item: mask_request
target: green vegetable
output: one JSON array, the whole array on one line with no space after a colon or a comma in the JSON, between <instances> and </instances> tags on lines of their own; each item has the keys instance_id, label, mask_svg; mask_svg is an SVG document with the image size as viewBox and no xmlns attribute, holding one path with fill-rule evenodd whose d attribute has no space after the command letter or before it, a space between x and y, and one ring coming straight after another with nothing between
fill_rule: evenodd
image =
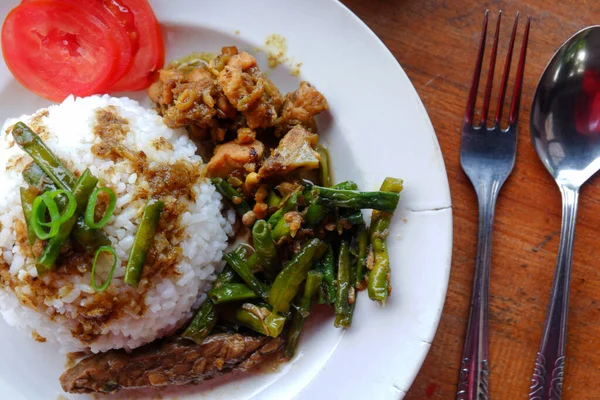
<instances>
[{"instance_id":1,"label":"green vegetable","mask_svg":"<svg viewBox=\"0 0 600 400\"><path fill-rule=\"evenodd\" d=\"M350 246L346 241L342 241L340 245L337 273L337 289L335 303L334 307L336 316L335 324L336 328L341 326L340 321L349 314L350 309L349 298L350 289L352 285L351 280L351 275Z\"/></svg>"},{"instance_id":2,"label":"green vegetable","mask_svg":"<svg viewBox=\"0 0 600 400\"><path fill-rule=\"evenodd\" d=\"M306 220L309 225L315 225L322 221L326 217L327 213L327 209L325 206L321 205L314 204L310 204L306 209Z\"/></svg>"},{"instance_id":3,"label":"green vegetable","mask_svg":"<svg viewBox=\"0 0 600 400\"><path fill-rule=\"evenodd\" d=\"M282 208L273 213L268 220L269 227L273 230L280 220L282 220L284 215L288 212L292 211L297 209L298 202L299 192L293 192L287 199L284 204Z\"/></svg>"},{"instance_id":4,"label":"green vegetable","mask_svg":"<svg viewBox=\"0 0 600 400\"><path fill-rule=\"evenodd\" d=\"M72 230L72 235L79 244L84 247L86 251L93 253L98 247L111 245L110 241L101 231L91 229L85 224L83 216L81 214ZM33 162L26 167L23 172L23 176L25 180L30 186L34 186L40 188L44 191L50 191L55 190L58 188L49 178L39 165ZM60 197L56 200L60 208L65 208L64 198Z\"/></svg>"},{"instance_id":5,"label":"green vegetable","mask_svg":"<svg viewBox=\"0 0 600 400\"><path fill-rule=\"evenodd\" d=\"M272 286L269 296L269 303L272 305L275 312L288 312L290 307L290 303L299 291L299 287L305 279L315 257L322 243L319 239L311 239L303 245L300 251L285 265L283 269L277 276Z\"/></svg>"},{"instance_id":6,"label":"green vegetable","mask_svg":"<svg viewBox=\"0 0 600 400\"><path fill-rule=\"evenodd\" d=\"M240 217L247 213L250 209L248 204L240 193L234 188L228 182L221 178L211 178L211 181L218 191L226 198L231 202L236 212Z\"/></svg>"},{"instance_id":7,"label":"green vegetable","mask_svg":"<svg viewBox=\"0 0 600 400\"><path fill-rule=\"evenodd\" d=\"M227 265L226 265L223 270L217 277L214 283L213 284L213 288L218 288L227 284L236 282L236 281L238 277L236 273Z\"/></svg>"},{"instance_id":8,"label":"green vegetable","mask_svg":"<svg viewBox=\"0 0 600 400\"><path fill-rule=\"evenodd\" d=\"M293 358L297 348L299 339L305 320L309 315L311 306L312 299L319 288L323 279L323 273L313 270L308 272L306 281L304 291L298 302L298 306L294 310L285 350L285 356L288 358Z\"/></svg>"},{"instance_id":9,"label":"green vegetable","mask_svg":"<svg viewBox=\"0 0 600 400\"><path fill-rule=\"evenodd\" d=\"M364 223L359 225L358 224L356 236L358 251L357 263L356 276L356 286L357 290L363 290L366 284L367 271L366 267L368 252L369 240L369 236Z\"/></svg>"},{"instance_id":10,"label":"green vegetable","mask_svg":"<svg viewBox=\"0 0 600 400\"><path fill-rule=\"evenodd\" d=\"M270 207L276 207L280 205L282 200L282 198L278 196L275 192L271 190L268 195L267 200L267 205Z\"/></svg>"},{"instance_id":11,"label":"green vegetable","mask_svg":"<svg viewBox=\"0 0 600 400\"><path fill-rule=\"evenodd\" d=\"M31 188L26 188L20 187L20 195L21 203L26 224L28 232L28 237L30 245L34 244L37 237L33 228L32 222L33 210L33 203L37 195L37 189L30 187Z\"/></svg>"},{"instance_id":12,"label":"green vegetable","mask_svg":"<svg viewBox=\"0 0 600 400\"><path fill-rule=\"evenodd\" d=\"M46 198L50 201L55 202L58 208L60 208L59 203L55 199L63 194L67 198L67 202L62 213L60 213L58 219L57 223L60 225L67 221L75 213L77 206L76 201L73 195L70 191L67 191L60 189L49 192L46 192L41 195L42 197ZM42 221L39 223L43 226L49 226L51 225Z\"/></svg>"},{"instance_id":13,"label":"green vegetable","mask_svg":"<svg viewBox=\"0 0 600 400\"><path fill-rule=\"evenodd\" d=\"M192 321L181 335L181 337L191 340L198 344L202 344L202 343L210 333L216 324L217 320L217 314L214 303L207 298L201 305Z\"/></svg>"},{"instance_id":14,"label":"green vegetable","mask_svg":"<svg viewBox=\"0 0 600 400\"><path fill-rule=\"evenodd\" d=\"M373 209L391 212L395 210L399 200L399 196L397 193L381 191L377 192L362 192L351 190L343 190L314 186L312 190L312 194L316 204L321 204L333 207L357 209Z\"/></svg>"},{"instance_id":15,"label":"green vegetable","mask_svg":"<svg viewBox=\"0 0 600 400\"><path fill-rule=\"evenodd\" d=\"M285 317L279 315L271 311L267 308L249 303L245 303L241 307L233 309L224 309L223 315L224 319L237 324L245 326L261 334L272 337L278 337L283 330L286 321Z\"/></svg>"},{"instance_id":16,"label":"green vegetable","mask_svg":"<svg viewBox=\"0 0 600 400\"><path fill-rule=\"evenodd\" d=\"M96 252L94 257L93 264L91 271L91 285L93 289L97 292L101 292L105 290L109 285L112 280L116 267L118 259L116 252L112 247L108 246L101 246ZM113 262L109 273L107 278L103 284L99 287L97 286L95 277L95 273L97 262L98 257L102 252L106 252L110 253L113 257Z\"/></svg>"},{"instance_id":17,"label":"green vegetable","mask_svg":"<svg viewBox=\"0 0 600 400\"><path fill-rule=\"evenodd\" d=\"M54 236L58 233L60 226L60 214L56 202L50 197L43 195L39 195L34 200L32 208L32 217L31 222L33 230L38 238L42 240L46 240ZM47 211L50 217L50 222L46 223L44 219ZM49 227L49 231L44 231L43 226Z\"/></svg>"},{"instance_id":18,"label":"green vegetable","mask_svg":"<svg viewBox=\"0 0 600 400\"><path fill-rule=\"evenodd\" d=\"M12 134L17 144L26 152L30 155L33 159L60 189L69 191L75 184L76 179L72 172L67 169L56 155L48 148L40 137L26 125L21 122L17 122L12 130Z\"/></svg>"},{"instance_id":19,"label":"green vegetable","mask_svg":"<svg viewBox=\"0 0 600 400\"><path fill-rule=\"evenodd\" d=\"M233 252L227 254L225 254L224 257L228 264L238 275L259 297L263 299L267 299L269 290L267 286L258 280L246 262L238 255Z\"/></svg>"},{"instance_id":20,"label":"green vegetable","mask_svg":"<svg viewBox=\"0 0 600 400\"><path fill-rule=\"evenodd\" d=\"M373 211L370 229L370 239L373 250L374 258L374 264L368 278L368 292L371 299L379 302L384 305L389 295L390 289L390 266L386 240L392 215L392 212L385 212ZM382 190L387 190L399 193L402 189L402 180L391 178L386 178L381 186Z\"/></svg>"},{"instance_id":21,"label":"green vegetable","mask_svg":"<svg viewBox=\"0 0 600 400\"><path fill-rule=\"evenodd\" d=\"M352 210L351 212L347 213L340 213L340 220L346 221L348 224L353 226L356 225L364 224L364 217L361 211L359 210Z\"/></svg>"},{"instance_id":22,"label":"green vegetable","mask_svg":"<svg viewBox=\"0 0 600 400\"><path fill-rule=\"evenodd\" d=\"M143 213L142 219L139 225L129 257L124 279L125 283L129 285L137 288L141 279L143 269L146 259L154 238L162 210L164 206L164 202L152 199L147 204Z\"/></svg>"},{"instance_id":23,"label":"green vegetable","mask_svg":"<svg viewBox=\"0 0 600 400\"><path fill-rule=\"evenodd\" d=\"M316 149L319 154L321 158L320 163L320 175L321 185L325 187L330 187L332 183L330 172L330 156L328 151L326 147L319 144Z\"/></svg>"},{"instance_id":24,"label":"green vegetable","mask_svg":"<svg viewBox=\"0 0 600 400\"><path fill-rule=\"evenodd\" d=\"M282 238L287 237L291 235L291 228L288 222L286 222L284 218L282 218L277 221L277 223L273 229L272 234L272 239L277 242L279 242Z\"/></svg>"},{"instance_id":25,"label":"green vegetable","mask_svg":"<svg viewBox=\"0 0 600 400\"><path fill-rule=\"evenodd\" d=\"M249 287L245 284L241 283L230 283L217 287L213 287L208 293L208 297L216 304L221 304L221 303L238 301L251 300L259 298L257 294Z\"/></svg>"},{"instance_id":26,"label":"green vegetable","mask_svg":"<svg viewBox=\"0 0 600 400\"><path fill-rule=\"evenodd\" d=\"M334 189L345 190L358 190L358 185L353 181L344 181L333 186Z\"/></svg>"},{"instance_id":27,"label":"green vegetable","mask_svg":"<svg viewBox=\"0 0 600 400\"><path fill-rule=\"evenodd\" d=\"M326 252L319 260L317 264L318 270L322 273L323 277L319 293L319 298L318 300L319 304L333 304L336 296L335 277L334 254L330 243L328 244Z\"/></svg>"},{"instance_id":28,"label":"green vegetable","mask_svg":"<svg viewBox=\"0 0 600 400\"><path fill-rule=\"evenodd\" d=\"M85 213L85 217L84 220L86 225L92 229L98 229L104 227L108 222L112 216L114 212L116 205L117 198L115 193L111 189L104 187L100 188L96 188L92 193L89 199ZM109 202L106 209L105 213L101 219L97 223L95 220L95 210L98 196L101 192L105 193L109 198Z\"/></svg>"},{"instance_id":29,"label":"green vegetable","mask_svg":"<svg viewBox=\"0 0 600 400\"><path fill-rule=\"evenodd\" d=\"M61 225L58 233L48 241L41 256L37 259L36 268L40 277L53 268L62 247L67 240L84 210L89 196L99 180L94 177L87 168L74 185L73 194L76 205L76 209L72 216L66 222ZM110 241L106 237L102 235L108 243L102 245L110 245ZM79 231L82 234L86 231Z\"/></svg>"},{"instance_id":30,"label":"green vegetable","mask_svg":"<svg viewBox=\"0 0 600 400\"><path fill-rule=\"evenodd\" d=\"M278 262L278 255L273 236L267 222L264 220L260 220L254 223L252 231L254 248L257 255L257 262L261 267L265 274L273 278L276 274L276 270Z\"/></svg>"}]
</instances>

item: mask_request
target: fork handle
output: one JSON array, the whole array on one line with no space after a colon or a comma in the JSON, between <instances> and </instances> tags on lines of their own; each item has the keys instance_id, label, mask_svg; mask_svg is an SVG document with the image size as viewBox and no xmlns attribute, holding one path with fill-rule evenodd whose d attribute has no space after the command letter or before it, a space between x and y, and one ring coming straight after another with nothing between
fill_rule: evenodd
<instances>
[{"instance_id":1,"label":"fork handle","mask_svg":"<svg viewBox=\"0 0 600 400\"><path fill-rule=\"evenodd\" d=\"M562 221L561 234L557 261L551 294L548 306L545 324L539 350L536 357L535 366L530 389L529 400L560 400L562 396L562 386L564 369L570 278L579 192L579 187L572 187L560 186L563 202L562 211Z\"/></svg>"},{"instance_id":2,"label":"fork handle","mask_svg":"<svg viewBox=\"0 0 600 400\"><path fill-rule=\"evenodd\" d=\"M475 270L468 324L463 351L456 400L488 400L488 351L489 347L488 332L489 317L488 313L489 295L489 286L491 259L492 237L495 205L498 193L502 182L498 181L479 185L476 189L479 205L479 221L477 251L475 265Z\"/></svg>"}]
</instances>

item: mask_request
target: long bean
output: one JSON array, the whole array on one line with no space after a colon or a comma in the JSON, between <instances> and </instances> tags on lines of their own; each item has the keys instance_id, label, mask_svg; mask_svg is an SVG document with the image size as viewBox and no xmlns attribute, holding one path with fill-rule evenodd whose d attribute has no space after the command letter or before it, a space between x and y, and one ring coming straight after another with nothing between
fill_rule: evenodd
<instances>
[{"instance_id":1,"label":"long bean","mask_svg":"<svg viewBox=\"0 0 600 400\"><path fill-rule=\"evenodd\" d=\"M38 194L37 190L33 187L28 188L20 187L20 195L21 203L26 224L28 233L28 239L31 246L35 243L36 235L33 229L31 221L32 215L33 206L33 202Z\"/></svg>"},{"instance_id":2,"label":"long bean","mask_svg":"<svg viewBox=\"0 0 600 400\"><path fill-rule=\"evenodd\" d=\"M399 194L392 192L381 191L375 192L362 192L351 190L343 190L314 186L312 190L312 194L316 204L321 204L334 207L356 209L372 209L384 211L393 212L397 206L399 199Z\"/></svg>"},{"instance_id":3,"label":"long bean","mask_svg":"<svg viewBox=\"0 0 600 400\"><path fill-rule=\"evenodd\" d=\"M343 181L333 186L333 189L344 190L358 190L358 184L353 181Z\"/></svg>"},{"instance_id":4,"label":"long bean","mask_svg":"<svg viewBox=\"0 0 600 400\"><path fill-rule=\"evenodd\" d=\"M321 159L320 162L320 175L321 185L325 187L331 187L332 181L330 170L330 157L329 152L326 147L322 145L318 145L316 149L319 154Z\"/></svg>"},{"instance_id":5,"label":"long bean","mask_svg":"<svg viewBox=\"0 0 600 400\"><path fill-rule=\"evenodd\" d=\"M286 320L284 317L272 312L267 308L249 303L245 303L241 307L235 308L224 308L222 314L224 319L237 324L245 326L261 334L272 337L278 337L283 330Z\"/></svg>"},{"instance_id":6,"label":"long bean","mask_svg":"<svg viewBox=\"0 0 600 400\"><path fill-rule=\"evenodd\" d=\"M318 300L319 304L333 304L336 296L335 279L334 253L330 243L324 256L318 261L317 266L318 270L323 274L323 280L320 288Z\"/></svg>"},{"instance_id":7,"label":"long bean","mask_svg":"<svg viewBox=\"0 0 600 400\"><path fill-rule=\"evenodd\" d=\"M309 316L312 300L319 288L323 279L323 275L320 271L312 270L308 272L306 281L304 291L298 302L297 308L293 312L292 320L285 349L285 356L288 358L293 358L297 348L298 343L306 318Z\"/></svg>"},{"instance_id":8,"label":"long bean","mask_svg":"<svg viewBox=\"0 0 600 400\"><path fill-rule=\"evenodd\" d=\"M278 255L273 236L267 222L264 220L259 220L254 225L252 231L254 248L257 255L257 262L268 277L274 278L276 274L276 269L278 261Z\"/></svg>"},{"instance_id":9,"label":"long bean","mask_svg":"<svg viewBox=\"0 0 600 400\"><path fill-rule=\"evenodd\" d=\"M181 335L182 337L193 341L200 345L210 333L214 327L217 321L217 314L214 303L207 298L202 304L194 317L192 321Z\"/></svg>"},{"instance_id":10,"label":"long bean","mask_svg":"<svg viewBox=\"0 0 600 400\"><path fill-rule=\"evenodd\" d=\"M367 269L366 267L367 259L369 248L369 235L367 231L364 223L357 226L356 240L357 242L358 252L356 274L356 284L355 286L357 290L363 290L366 286Z\"/></svg>"},{"instance_id":11,"label":"long bean","mask_svg":"<svg viewBox=\"0 0 600 400\"><path fill-rule=\"evenodd\" d=\"M349 299L350 289L352 285L351 280L351 272L350 249L349 243L343 240L340 245L337 268L337 288L334 308L336 316L334 325L338 327L342 326L341 321L350 313L350 306Z\"/></svg>"},{"instance_id":12,"label":"long bean","mask_svg":"<svg viewBox=\"0 0 600 400\"><path fill-rule=\"evenodd\" d=\"M230 283L216 288L213 287L208 293L208 297L216 304L219 304L229 302L250 300L257 299L258 295L249 287L245 284L241 283Z\"/></svg>"},{"instance_id":13,"label":"long bean","mask_svg":"<svg viewBox=\"0 0 600 400\"><path fill-rule=\"evenodd\" d=\"M391 291L390 280L390 265L386 239L389 233L389 227L392 215L392 212L386 212L374 211L372 215L370 230L370 239L373 250L374 258L374 264L369 274L368 283L368 290L369 296L372 300L377 301L384 305ZM381 186L382 190L389 190L399 193L402 189L402 180L391 178L386 178Z\"/></svg>"},{"instance_id":14,"label":"long bean","mask_svg":"<svg viewBox=\"0 0 600 400\"><path fill-rule=\"evenodd\" d=\"M287 199L281 208L271 215L269 219L268 218L268 223L271 229L274 229L277 224L283 217L286 213L296 209L298 202L299 192L293 192Z\"/></svg>"},{"instance_id":15,"label":"long bean","mask_svg":"<svg viewBox=\"0 0 600 400\"><path fill-rule=\"evenodd\" d=\"M234 188L228 182L221 178L211 178L211 182L215 185L216 189L226 198L231 202L237 214L241 217L249 211L251 210L248 204L241 194Z\"/></svg>"},{"instance_id":16,"label":"long bean","mask_svg":"<svg viewBox=\"0 0 600 400\"><path fill-rule=\"evenodd\" d=\"M255 276L250 268L246 262L238 255L233 252L230 253L226 254L225 253L224 257L228 264L251 289L261 298L266 300L269 296L269 288L264 284Z\"/></svg>"},{"instance_id":17,"label":"long bean","mask_svg":"<svg viewBox=\"0 0 600 400\"><path fill-rule=\"evenodd\" d=\"M70 235L78 219L84 211L89 197L99 180L94 177L87 168L76 182L73 188L73 193L76 203L76 211L66 222L61 225L58 234L48 240L43 252L36 262L36 267L39 277L53 269L54 265L62 247L65 243Z\"/></svg>"},{"instance_id":18,"label":"long bean","mask_svg":"<svg viewBox=\"0 0 600 400\"><path fill-rule=\"evenodd\" d=\"M269 294L269 303L272 305L275 312L285 312L289 311L291 301L297 295L300 285L304 281L311 266L312 262L322 243L319 239L312 239L305 243L298 253L285 265L283 269L277 276L273 284Z\"/></svg>"},{"instance_id":19,"label":"long bean","mask_svg":"<svg viewBox=\"0 0 600 400\"><path fill-rule=\"evenodd\" d=\"M164 202L152 199L147 204L144 210L142 218L137 231L126 268L124 281L129 285L137 288L140 282L144 265L155 235L162 210L164 206Z\"/></svg>"},{"instance_id":20,"label":"long bean","mask_svg":"<svg viewBox=\"0 0 600 400\"><path fill-rule=\"evenodd\" d=\"M26 152L30 155L33 159L61 190L71 190L76 182L76 179L72 172L67 169L56 155L49 149L38 135L25 124L21 122L17 122L13 128L12 133L16 143Z\"/></svg>"},{"instance_id":21,"label":"long bean","mask_svg":"<svg viewBox=\"0 0 600 400\"><path fill-rule=\"evenodd\" d=\"M212 287L217 288L231 283L235 283L239 282L239 276L235 272L229 265L225 265L225 266L215 280ZM240 244L233 252L244 260L247 260L249 256L254 253L252 248L246 244Z\"/></svg>"}]
</instances>

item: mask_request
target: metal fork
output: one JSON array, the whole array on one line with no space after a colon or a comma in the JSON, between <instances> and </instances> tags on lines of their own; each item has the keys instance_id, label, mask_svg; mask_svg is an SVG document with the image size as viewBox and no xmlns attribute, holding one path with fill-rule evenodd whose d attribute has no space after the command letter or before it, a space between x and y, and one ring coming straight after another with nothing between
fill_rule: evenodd
<instances>
[{"instance_id":1,"label":"metal fork","mask_svg":"<svg viewBox=\"0 0 600 400\"><path fill-rule=\"evenodd\" d=\"M501 187L511 172L515 163L519 109L530 23L528 19L524 34L510 109L507 129L501 129L502 112L506 91L519 17L518 12L514 23L504 69L496 112L492 127L488 127L487 123L501 20L501 11L498 16L480 121L477 125L473 123L475 106L486 40L489 11L486 10L475 69L466 109L462 130L460 156L461 166L473 184L478 198L479 212L478 242L472 296L467 331L464 345L456 400L488 400L488 351L489 347L488 330L489 318L488 313L492 236L496 200Z\"/></svg>"}]
</instances>

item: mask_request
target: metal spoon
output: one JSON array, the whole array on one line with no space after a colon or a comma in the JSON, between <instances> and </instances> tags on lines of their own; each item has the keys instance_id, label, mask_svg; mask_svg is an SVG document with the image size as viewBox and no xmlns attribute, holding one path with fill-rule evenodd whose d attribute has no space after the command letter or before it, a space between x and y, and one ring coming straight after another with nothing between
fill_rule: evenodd
<instances>
[{"instance_id":1,"label":"metal spoon","mask_svg":"<svg viewBox=\"0 0 600 400\"><path fill-rule=\"evenodd\" d=\"M531 134L534 147L542 162L558 184L563 200L561 235L553 284L542 338L536 360L529 400L557 400L561 399L565 354L569 288L579 189L586 181L600 169L600 26L592 26L577 33L562 45L547 66L536 89L531 112Z\"/></svg>"}]
</instances>

